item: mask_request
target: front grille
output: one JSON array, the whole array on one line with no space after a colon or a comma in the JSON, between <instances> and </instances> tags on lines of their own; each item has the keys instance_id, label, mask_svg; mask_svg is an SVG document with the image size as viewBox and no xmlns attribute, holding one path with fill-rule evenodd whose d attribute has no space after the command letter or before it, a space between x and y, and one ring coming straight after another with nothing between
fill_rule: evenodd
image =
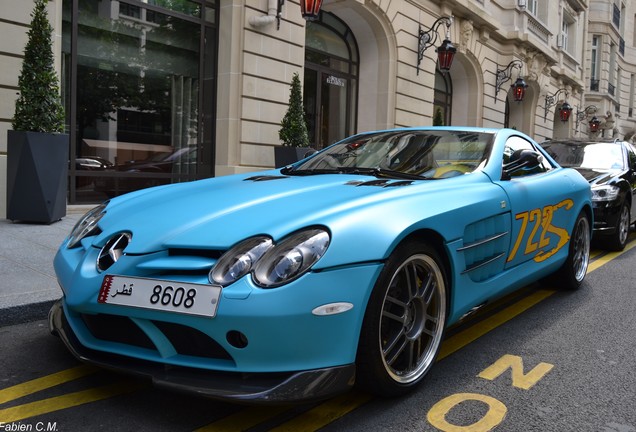
<instances>
[{"instance_id":1,"label":"front grille","mask_svg":"<svg viewBox=\"0 0 636 432\"><path fill-rule=\"evenodd\" d=\"M87 328L95 338L106 341L120 343L157 351L155 346L148 336L133 322L129 318L121 316L100 314L96 315L82 314L82 318Z\"/></svg>"},{"instance_id":2,"label":"front grille","mask_svg":"<svg viewBox=\"0 0 636 432\"><path fill-rule=\"evenodd\" d=\"M211 359L228 360L233 360L229 353L214 339L197 329L184 325L159 321L150 321L166 338L174 348L177 353L181 355ZM95 315L83 314L82 319L88 329L95 338L105 341L114 342L136 347L158 351L155 345L148 335L128 317L114 315L100 314Z\"/></svg>"},{"instance_id":3,"label":"front grille","mask_svg":"<svg viewBox=\"0 0 636 432\"><path fill-rule=\"evenodd\" d=\"M233 360L228 352L213 339L207 335L194 328L178 324L158 321L151 321L167 338L179 354L197 357L201 357L214 359Z\"/></svg>"}]
</instances>

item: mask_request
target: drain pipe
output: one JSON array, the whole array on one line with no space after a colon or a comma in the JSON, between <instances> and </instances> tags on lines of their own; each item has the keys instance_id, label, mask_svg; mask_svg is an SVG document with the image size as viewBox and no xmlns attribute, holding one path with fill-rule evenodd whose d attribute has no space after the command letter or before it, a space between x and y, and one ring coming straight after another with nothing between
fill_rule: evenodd
<instances>
[{"instance_id":1,"label":"drain pipe","mask_svg":"<svg viewBox=\"0 0 636 432\"><path fill-rule=\"evenodd\" d=\"M284 1L285 0L268 0L268 14L261 16L253 16L249 18L249 24L255 27L260 27L265 26L277 21L277 31L280 26L280 15Z\"/></svg>"}]
</instances>

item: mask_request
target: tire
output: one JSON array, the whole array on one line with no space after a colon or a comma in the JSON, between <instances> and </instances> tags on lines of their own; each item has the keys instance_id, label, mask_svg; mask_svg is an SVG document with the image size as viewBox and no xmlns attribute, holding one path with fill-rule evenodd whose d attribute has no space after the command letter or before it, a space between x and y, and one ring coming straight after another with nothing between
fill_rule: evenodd
<instances>
[{"instance_id":1,"label":"tire","mask_svg":"<svg viewBox=\"0 0 636 432\"><path fill-rule=\"evenodd\" d=\"M628 203L623 203L618 220L616 225L614 234L606 240L606 248L615 251L620 251L624 249L627 243L630 231L630 211Z\"/></svg>"},{"instance_id":2,"label":"tire","mask_svg":"<svg viewBox=\"0 0 636 432\"><path fill-rule=\"evenodd\" d=\"M398 247L389 258L375 285L365 313L357 355L357 385L378 396L390 397L405 394L417 385L430 370L439 352L447 318L448 296L446 277L442 261L436 251L430 246L417 242L409 241Z\"/></svg>"},{"instance_id":3,"label":"tire","mask_svg":"<svg viewBox=\"0 0 636 432\"><path fill-rule=\"evenodd\" d=\"M579 288L586 274L590 257L590 245L591 235L590 222L588 217L583 210L577 218L571 236L569 243L568 257L562 267L554 274L554 278L561 288L567 290L575 290Z\"/></svg>"}]
</instances>

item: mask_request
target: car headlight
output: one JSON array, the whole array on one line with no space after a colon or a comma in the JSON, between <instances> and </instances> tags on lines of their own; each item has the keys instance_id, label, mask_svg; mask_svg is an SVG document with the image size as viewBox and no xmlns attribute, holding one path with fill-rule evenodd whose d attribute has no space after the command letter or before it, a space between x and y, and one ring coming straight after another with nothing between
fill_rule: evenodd
<instances>
[{"instance_id":1,"label":"car headlight","mask_svg":"<svg viewBox=\"0 0 636 432\"><path fill-rule=\"evenodd\" d=\"M209 279L211 283L216 283L225 286L230 284L252 271L255 264L273 245L272 239L264 236L260 236L245 240L233 247L223 255L211 270L209 274Z\"/></svg>"},{"instance_id":2,"label":"car headlight","mask_svg":"<svg viewBox=\"0 0 636 432\"><path fill-rule=\"evenodd\" d=\"M263 288L273 288L289 282L299 277L310 269L325 253L330 243L330 236L328 232L319 228L312 228L294 233L272 248L256 263L253 274L254 282Z\"/></svg>"},{"instance_id":3,"label":"car headlight","mask_svg":"<svg viewBox=\"0 0 636 432\"><path fill-rule=\"evenodd\" d=\"M99 231L97 224L101 218L106 214L105 210L108 203L104 203L87 212L76 224L72 230L68 238L67 248L72 248L78 245L82 239L88 236L97 234Z\"/></svg>"},{"instance_id":4,"label":"car headlight","mask_svg":"<svg viewBox=\"0 0 636 432\"><path fill-rule=\"evenodd\" d=\"M616 199L618 195L620 190L617 186L611 185L605 185L601 186L592 187L592 201L611 201Z\"/></svg>"}]
</instances>

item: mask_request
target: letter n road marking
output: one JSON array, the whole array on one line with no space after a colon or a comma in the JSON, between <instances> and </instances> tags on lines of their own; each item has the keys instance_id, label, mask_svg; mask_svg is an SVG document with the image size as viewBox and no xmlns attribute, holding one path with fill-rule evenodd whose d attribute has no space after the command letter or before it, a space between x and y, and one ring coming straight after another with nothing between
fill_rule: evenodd
<instances>
[{"instance_id":1,"label":"letter n road marking","mask_svg":"<svg viewBox=\"0 0 636 432\"><path fill-rule=\"evenodd\" d=\"M555 366L547 363L540 363L526 374L524 374L523 367L523 361L521 357L506 354L490 366L481 372L478 377L492 381L509 369L511 370L512 385L517 388L528 390L531 388L549 372Z\"/></svg>"}]
</instances>

